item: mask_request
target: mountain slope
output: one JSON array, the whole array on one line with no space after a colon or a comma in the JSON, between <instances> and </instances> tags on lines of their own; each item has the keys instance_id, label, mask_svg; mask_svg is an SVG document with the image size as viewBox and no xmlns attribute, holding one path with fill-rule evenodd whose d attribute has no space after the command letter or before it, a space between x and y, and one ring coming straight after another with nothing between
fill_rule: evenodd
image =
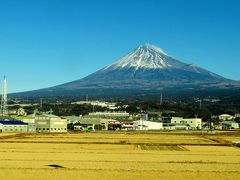
<instances>
[{"instance_id":1,"label":"mountain slope","mask_svg":"<svg viewBox=\"0 0 240 180\"><path fill-rule=\"evenodd\" d=\"M151 90L160 89L173 87L196 86L202 86L208 84L230 83L230 80L224 78L218 75L196 66L183 63L169 56L159 48L152 45L146 45L140 46L133 51L114 63L80 80L65 84L60 86L56 86L55 88L60 88L68 90L82 88L98 88L96 87L107 89L107 88L126 89L147 89L145 90L153 89Z\"/></svg>"},{"instance_id":2,"label":"mountain slope","mask_svg":"<svg viewBox=\"0 0 240 180\"><path fill-rule=\"evenodd\" d=\"M161 49L152 45L146 44L139 47L114 63L82 79L61 85L50 88L34 91L35 94L60 93L64 95L66 92L76 94L86 93L88 91L93 93L98 91L104 94L105 91L110 91L112 90L120 92L125 90L138 91L149 91L147 90L156 91L166 89L176 91L187 89L198 89L221 88L229 88L239 86L238 82L226 79L216 74L191 64L186 64L169 56Z\"/></svg>"}]
</instances>

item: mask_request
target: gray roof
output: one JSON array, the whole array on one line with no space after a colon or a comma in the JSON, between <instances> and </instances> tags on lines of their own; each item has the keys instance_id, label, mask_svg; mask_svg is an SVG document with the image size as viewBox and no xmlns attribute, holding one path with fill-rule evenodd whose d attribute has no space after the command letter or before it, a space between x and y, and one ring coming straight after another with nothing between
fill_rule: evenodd
<instances>
[{"instance_id":1,"label":"gray roof","mask_svg":"<svg viewBox=\"0 0 240 180\"><path fill-rule=\"evenodd\" d=\"M99 124L107 122L109 119L95 118L84 118L77 116L64 116L64 118L68 119L66 120L74 121L78 121L82 123L83 124Z\"/></svg>"}]
</instances>

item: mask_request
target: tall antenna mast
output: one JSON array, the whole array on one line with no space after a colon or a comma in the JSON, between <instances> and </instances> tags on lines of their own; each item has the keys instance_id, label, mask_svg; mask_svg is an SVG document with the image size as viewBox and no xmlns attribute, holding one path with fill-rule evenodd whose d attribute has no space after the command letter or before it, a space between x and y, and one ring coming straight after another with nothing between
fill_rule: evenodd
<instances>
[{"instance_id":1,"label":"tall antenna mast","mask_svg":"<svg viewBox=\"0 0 240 180\"><path fill-rule=\"evenodd\" d=\"M1 107L1 115L4 116L8 116L8 112L7 103L8 99L7 101L7 83L6 76L4 76L2 91Z\"/></svg>"}]
</instances>

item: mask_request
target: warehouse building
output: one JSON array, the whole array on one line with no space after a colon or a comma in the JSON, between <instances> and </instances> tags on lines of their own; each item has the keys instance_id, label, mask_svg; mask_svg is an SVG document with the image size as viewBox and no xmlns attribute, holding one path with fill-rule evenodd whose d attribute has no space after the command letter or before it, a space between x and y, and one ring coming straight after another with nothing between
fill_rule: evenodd
<instances>
[{"instance_id":1,"label":"warehouse building","mask_svg":"<svg viewBox=\"0 0 240 180\"><path fill-rule=\"evenodd\" d=\"M28 124L28 132L34 133L35 131L36 133L36 129L35 118L31 116L28 116L21 119L22 122L23 120L23 122Z\"/></svg>"},{"instance_id":2,"label":"warehouse building","mask_svg":"<svg viewBox=\"0 0 240 180\"><path fill-rule=\"evenodd\" d=\"M0 121L0 132L28 132L28 123L25 123L21 121L11 120L3 120L5 121Z\"/></svg>"},{"instance_id":3,"label":"warehouse building","mask_svg":"<svg viewBox=\"0 0 240 180\"><path fill-rule=\"evenodd\" d=\"M189 129L193 130L202 129L202 119L200 118L188 118L176 117L172 117L171 122L172 125L173 123L176 127L176 129Z\"/></svg>"},{"instance_id":4,"label":"warehouse building","mask_svg":"<svg viewBox=\"0 0 240 180\"><path fill-rule=\"evenodd\" d=\"M148 121L142 120L138 120L140 121L135 121L135 129L138 130L162 130L163 128L163 123L161 122Z\"/></svg>"},{"instance_id":5,"label":"warehouse building","mask_svg":"<svg viewBox=\"0 0 240 180\"><path fill-rule=\"evenodd\" d=\"M36 132L59 132L67 132L67 119L64 119L54 115L46 114L42 114L44 115L36 115L35 118Z\"/></svg>"}]
</instances>

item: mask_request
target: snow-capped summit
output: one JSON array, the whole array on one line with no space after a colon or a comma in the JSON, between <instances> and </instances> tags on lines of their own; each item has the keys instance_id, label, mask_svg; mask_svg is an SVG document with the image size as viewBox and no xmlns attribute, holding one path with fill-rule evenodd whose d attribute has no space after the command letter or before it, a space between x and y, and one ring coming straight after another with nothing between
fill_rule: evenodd
<instances>
[{"instance_id":1,"label":"snow-capped summit","mask_svg":"<svg viewBox=\"0 0 240 180\"><path fill-rule=\"evenodd\" d=\"M173 64L169 58L167 54L161 49L153 45L147 44L143 45L142 45L137 48L132 52L128 54L116 62L106 67L105 70L109 69L108 68L112 69L127 68L135 68L136 70L139 69L143 68L152 69L162 69L167 68L172 66Z\"/></svg>"},{"instance_id":2,"label":"snow-capped summit","mask_svg":"<svg viewBox=\"0 0 240 180\"><path fill-rule=\"evenodd\" d=\"M158 53L160 53L164 55L167 55L167 53L165 52L160 48L154 45L147 43L143 45L140 45L137 49L147 50L145 51L149 50L154 51Z\"/></svg>"},{"instance_id":3,"label":"snow-capped summit","mask_svg":"<svg viewBox=\"0 0 240 180\"><path fill-rule=\"evenodd\" d=\"M224 79L222 77L192 64L187 64L173 58L161 49L153 45L149 44L145 44L138 47L134 50L125 56L114 63L110 65L95 73L94 75L98 74L98 78L104 74L112 74L112 77L104 77L108 79L114 77L118 79L122 77L126 77L133 78L135 80L139 78L143 79L168 80L172 81L173 80L185 80L187 81L201 78L205 79L218 80Z\"/></svg>"}]
</instances>

